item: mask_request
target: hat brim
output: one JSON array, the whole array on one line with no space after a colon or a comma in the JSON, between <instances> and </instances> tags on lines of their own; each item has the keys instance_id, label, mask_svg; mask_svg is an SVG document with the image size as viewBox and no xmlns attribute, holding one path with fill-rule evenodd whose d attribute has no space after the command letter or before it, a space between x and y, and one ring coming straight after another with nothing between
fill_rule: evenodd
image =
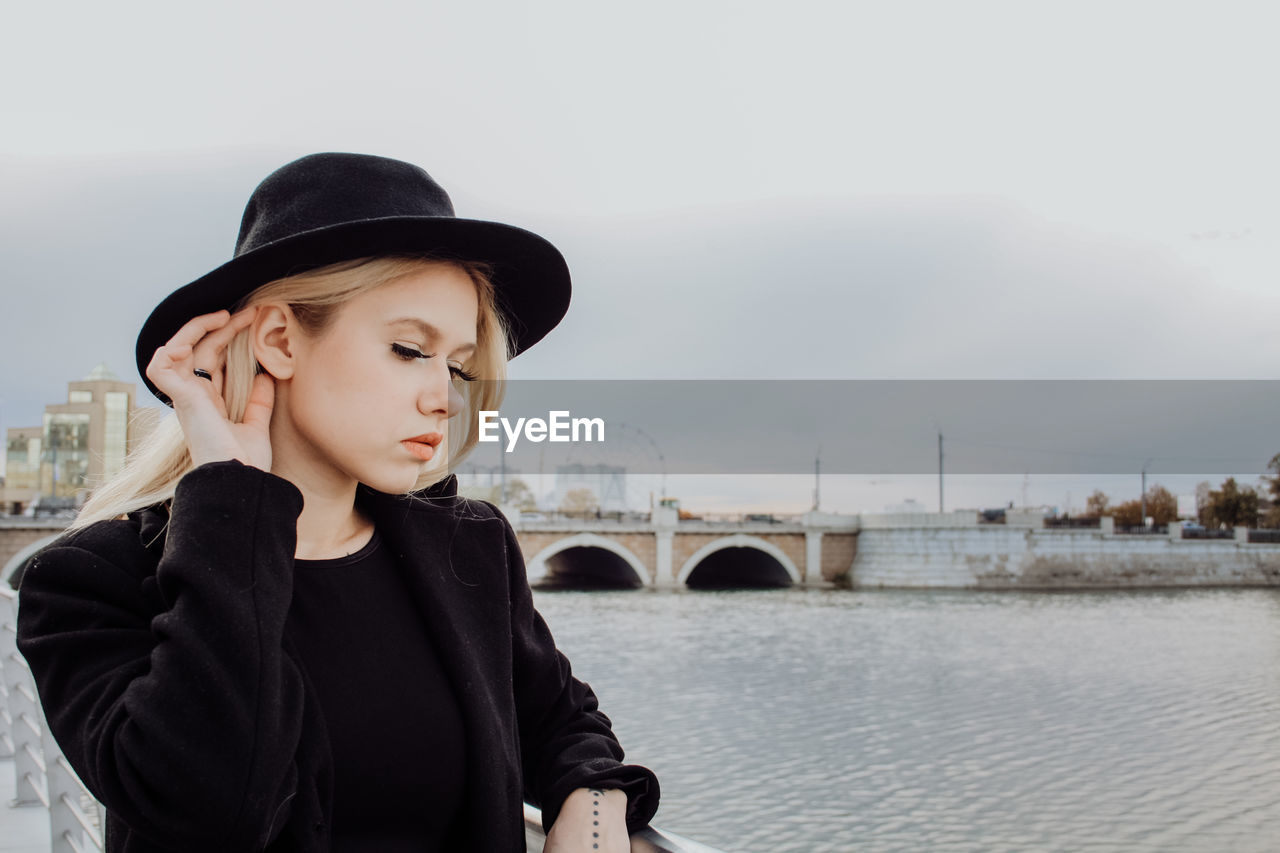
<instances>
[{"instance_id":1,"label":"hat brim","mask_svg":"<svg viewBox=\"0 0 1280 853\"><path fill-rule=\"evenodd\" d=\"M146 376L146 370L156 350L168 342L181 326L196 316L230 308L260 286L286 276L355 258L401 254L427 255L489 264L497 302L507 326L512 358L532 346L554 328L567 312L571 293L570 275L564 257L549 241L527 230L499 223L449 217L389 217L341 224L297 234L258 248L237 257L168 295L152 312L142 327L136 346L137 371L150 391L168 405L169 400Z\"/></svg>"}]
</instances>

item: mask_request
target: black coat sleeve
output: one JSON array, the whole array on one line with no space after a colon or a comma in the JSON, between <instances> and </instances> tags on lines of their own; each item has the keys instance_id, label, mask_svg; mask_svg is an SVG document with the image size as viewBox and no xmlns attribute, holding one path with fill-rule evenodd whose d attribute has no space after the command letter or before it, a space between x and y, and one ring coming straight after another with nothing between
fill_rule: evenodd
<instances>
[{"instance_id":1,"label":"black coat sleeve","mask_svg":"<svg viewBox=\"0 0 1280 853\"><path fill-rule=\"evenodd\" d=\"M294 757L300 735L303 700L302 675L282 650L282 635L292 595L292 569L302 494L288 481L237 462L216 462L195 468L178 483L162 549L148 546L137 518L98 523L59 540L33 558L19 595L18 645L31 666L52 734L90 791L134 831L165 847L190 851L263 849L284 824L298 779Z\"/></svg>"},{"instance_id":2,"label":"black coat sleeve","mask_svg":"<svg viewBox=\"0 0 1280 853\"><path fill-rule=\"evenodd\" d=\"M534 607L527 572L516 534L497 508L492 508L504 524L512 610L514 684L526 791L541 809L544 828L549 831L568 795L578 788L606 787L624 790L628 797L626 821L630 832L649 824L658 807L659 787L655 774L646 767L622 763L625 754L589 685L573 677L569 660L557 649L548 626Z\"/></svg>"}]
</instances>

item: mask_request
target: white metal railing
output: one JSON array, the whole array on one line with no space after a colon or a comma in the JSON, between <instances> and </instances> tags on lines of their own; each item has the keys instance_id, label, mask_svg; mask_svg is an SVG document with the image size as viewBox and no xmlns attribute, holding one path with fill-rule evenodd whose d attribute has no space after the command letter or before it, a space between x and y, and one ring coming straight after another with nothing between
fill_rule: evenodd
<instances>
[{"instance_id":1,"label":"white metal railing","mask_svg":"<svg viewBox=\"0 0 1280 853\"><path fill-rule=\"evenodd\" d=\"M4 661L8 656L10 648L16 649L16 635L9 630L14 609L10 601L13 593L0 581L0 594L3 598L0 602L0 759L10 759L14 757L14 744L12 734L14 722L10 695L11 691L6 667Z\"/></svg>"},{"instance_id":2,"label":"white metal railing","mask_svg":"<svg viewBox=\"0 0 1280 853\"><path fill-rule=\"evenodd\" d=\"M43 729L39 706L33 682L25 661L18 652L16 644L17 597L13 590L0 582L0 673L3 677L5 743L14 760L16 791L15 805L48 804L44 782L44 764L41 738Z\"/></svg>"},{"instance_id":3,"label":"white metal railing","mask_svg":"<svg viewBox=\"0 0 1280 853\"><path fill-rule=\"evenodd\" d=\"M55 753L45 753L54 757L47 767L46 779L50 800L50 825L53 853L101 853L103 849L103 830L104 808L89 793L62 754L55 748Z\"/></svg>"},{"instance_id":4,"label":"white metal railing","mask_svg":"<svg viewBox=\"0 0 1280 853\"><path fill-rule=\"evenodd\" d=\"M0 673L2 677L4 706L0 721L3 739L12 748L17 796L11 807L42 807L49 813L51 853L102 853L103 808L90 794L69 764L49 732L29 668L16 647L17 593L0 582Z\"/></svg>"}]
</instances>

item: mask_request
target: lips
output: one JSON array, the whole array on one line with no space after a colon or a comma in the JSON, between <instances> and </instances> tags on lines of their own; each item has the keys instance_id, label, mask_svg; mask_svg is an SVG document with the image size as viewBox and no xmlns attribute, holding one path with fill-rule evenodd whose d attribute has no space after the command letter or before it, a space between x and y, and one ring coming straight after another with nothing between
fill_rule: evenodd
<instances>
[{"instance_id":1,"label":"lips","mask_svg":"<svg viewBox=\"0 0 1280 853\"><path fill-rule=\"evenodd\" d=\"M412 455L425 462L431 460L435 453L435 449L443 440L443 434L438 432L431 432L409 439L403 440L401 443Z\"/></svg>"}]
</instances>

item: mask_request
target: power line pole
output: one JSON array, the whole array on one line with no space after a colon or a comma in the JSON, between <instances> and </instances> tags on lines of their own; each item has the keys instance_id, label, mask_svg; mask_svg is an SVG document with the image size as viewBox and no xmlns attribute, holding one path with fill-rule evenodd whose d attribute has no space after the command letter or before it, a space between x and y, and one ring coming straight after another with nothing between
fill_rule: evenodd
<instances>
[{"instance_id":1,"label":"power line pole","mask_svg":"<svg viewBox=\"0 0 1280 853\"><path fill-rule=\"evenodd\" d=\"M944 513L943 482L943 436L940 429L938 431L938 481L939 503L939 513Z\"/></svg>"},{"instance_id":2,"label":"power line pole","mask_svg":"<svg viewBox=\"0 0 1280 853\"><path fill-rule=\"evenodd\" d=\"M1147 526L1146 481L1146 470L1147 464L1145 461L1141 473L1142 479L1141 512L1142 518L1141 523L1144 528Z\"/></svg>"}]
</instances>

